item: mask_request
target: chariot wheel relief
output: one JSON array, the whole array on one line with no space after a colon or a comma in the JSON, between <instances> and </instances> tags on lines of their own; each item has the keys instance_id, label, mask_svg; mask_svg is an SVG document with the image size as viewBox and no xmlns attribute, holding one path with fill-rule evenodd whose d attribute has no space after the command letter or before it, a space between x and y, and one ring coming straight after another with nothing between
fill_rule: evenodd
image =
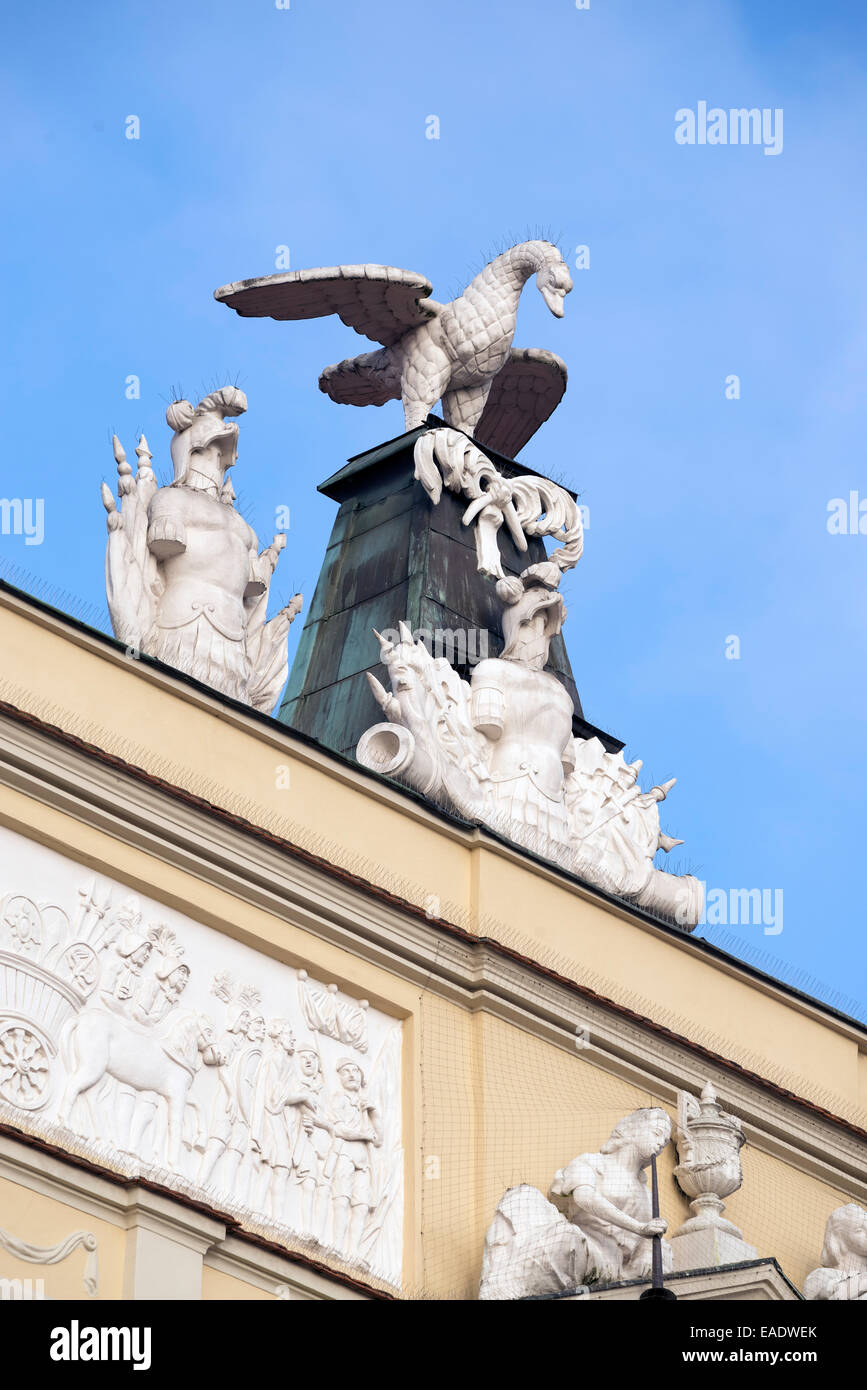
<instances>
[{"instance_id":1,"label":"chariot wheel relief","mask_svg":"<svg viewBox=\"0 0 867 1390\"><path fill-rule=\"evenodd\" d=\"M27 1110L38 1110L48 1101L50 1077L50 1058L43 1041L28 1027L18 1024L8 1024L0 1029L0 1098L15 1106Z\"/></svg>"}]
</instances>

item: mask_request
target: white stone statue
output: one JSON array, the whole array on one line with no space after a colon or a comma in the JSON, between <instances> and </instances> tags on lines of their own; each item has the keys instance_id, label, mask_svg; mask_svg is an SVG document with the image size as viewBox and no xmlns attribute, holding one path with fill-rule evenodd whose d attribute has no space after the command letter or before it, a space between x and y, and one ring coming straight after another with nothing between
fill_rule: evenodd
<instances>
[{"instance_id":1,"label":"white stone statue","mask_svg":"<svg viewBox=\"0 0 867 1390\"><path fill-rule=\"evenodd\" d=\"M650 1277L652 1261L651 1237L666 1233L666 1221L652 1216L652 1203L644 1171L672 1137L669 1117L659 1108L635 1110L619 1122L598 1153L580 1154L554 1176L548 1201L538 1190L526 1185L509 1190L501 1201L486 1236L479 1299L498 1299L550 1295L583 1285L603 1284ZM663 1241L663 1269L671 1269L671 1248Z\"/></svg>"},{"instance_id":2,"label":"white stone statue","mask_svg":"<svg viewBox=\"0 0 867 1390\"><path fill-rule=\"evenodd\" d=\"M553 536L564 543L549 557L562 573L576 565L583 551L583 524L579 506L568 492L554 483L535 474L508 479L466 436L452 429L441 428L427 431L414 444L415 474L435 506L440 502L443 486L456 493L463 493L470 501L462 519L463 525L475 525L478 573L497 579L506 578L496 537L503 523L519 552L527 553L527 537Z\"/></svg>"},{"instance_id":3,"label":"white stone statue","mask_svg":"<svg viewBox=\"0 0 867 1390\"><path fill-rule=\"evenodd\" d=\"M856 1204L850 1203L834 1210L828 1218L820 1266L808 1275L804 1285L804 1298L813 1301L867 1301L867 1211Z\"/></svg>"},{"instance_id":4,"label":"white stone statue","mask_svg":"<svg viewBox=\"0 0 867 1390\"><path fill-rule=\"evenodd\" d=\"M598 1153L581 1154L556 1174L549 1192L570 1220L580 1227L588 1244L588 1273L600 1283L650 1276L652 1260L651 1236L665 1234L667 1224L662 1218L653 1218L650 1193L644 1171L671 1140L671 1123L667 1114L659 1108L644 1108L627 1115L616 1126ZM668 1243L663 1241L663 1270L671 1269L671 1252Z\"/></svg>"},{"instance_id":5,"label":"white stone statue","mask_svg":"<svg viewBox=\"0 0 867 1390\"><path fill-rule=\"evenodd\" d=\"M724 1199L739 1189L743 1180L740 1152L746 1140L739 1119L723 1110L719 1104L713 1085L707 1081L699 1099L684 1090L678 1093L677 1127L675 1137L679 1160L674 1175L681 1189L690 1199L692 1214L671 1238L675 1270L698 1269L756 1259L757 1250L745 1241L739 1228L724 1217Z\"/></svg>"},{"instance_id":6,"label":"white stone statue","mask_svg":"<svg viewBox=\"0 0 867 1390\"><path fill-rule=\"evenodd\" d=\"M679 1162L674 1174L684 1193L692 1199L690 1204L694 1215L679 1229L679 1235L712 1227L741 1239L741 1231L723 1216L724 1204L722 1199L736 1191L742 1184L740 1151L745 1139L740 1121L720 1108L713 1085L707 1081L698 1100L688 1092L679 1092L676 1140Z\"/></svg>"},{"instance_id":7,"label":"white stone statue","mask_svg":"<svg viewBox=\"0 0 867 1390\"><path fill-rule=\"evenodd\" d=\"M137 448L138 470L134 477L120 442L114 437L120 511L106 483L102 485L102 497L107 513L106 589L114 634L132 649L174 666L226 695L270 713L288 674L287 632L302 603L300 594L266 623L269 585L286 538L282 532L259 554L256 534L234 508L234 491L226 473L236 463L238 427L231 418L247 410L246 396L235 387L225 387L206 396L195 408L186 400L175 401L167 410L167 421L175 432L170 446L175 477L168 487L159 487L150 464L151 455L143 435Z\"/></svg>"},{"instance_id":8,"label":"white stone statue","mask_svg":"<svg viewBox=\"0 0 867 1390\"><path fill-rule=\"evenodd\" d=\"M480 1300L502 1300L549 1296L578 1289L584 1283L588 1262L588 1244L580 1228L572 1223L537 1188L524 1184L507 1190L499 1203L485 1239L479 1295Z\"/></svg>"},{"instance_id":9,"label":"white stone statue","mask_svg":"<svg viewBox=\"0 0 867 1390\"><path fill-rule=\"evenodd\" d=\"M664 873L652 863L658 848L667 851L680 842L660 832L658 808L674 781L642 793L636 781L641 764L626 764L621 754L609 754L597 738L586 740L572 736L573 705L564 685L545 669L550 641L561 629L566 609L556 588L561 572L555 561L529 567L519 579L500 580L496 590L503 604L504 649L499 657L482 660L473 669L471 683L464 682L444 658L433 658L402 622L398 644L379 638L392 689L390 694L371 673L367 678L388 722L375 725L362 736L356 752L360 764L385 775L398 777L427 797L556 862L587 881L689 928L700 921L703 889L695 878Z\"/></svg>"},{"instance_id":10,"label":"white stone statue","mask_svg":"<svg viewBox=\"0 0 867 1390\"><path fill-rule=\"evenodd\" d=\"M514 246L490 262L457 299L443 306L430 298L432 286L425 276L383 265L349 265L298 271L233 283L216 290L215 297L245 316L269 316L278 320L311 318L334 314L361 334L385 346L324 369L319 388L339 403L379 406L392 399L402 400L407 431L422 425L439 400L446 422L511 459L550 415L566 390L566 368L559 358L545 351L518 351L512 348L518 305L524 285L532 276L553 315L563 317L565 296L572 288L571 276L559 250L548 241L532 240Z\"/></svg>"}]
</instances>

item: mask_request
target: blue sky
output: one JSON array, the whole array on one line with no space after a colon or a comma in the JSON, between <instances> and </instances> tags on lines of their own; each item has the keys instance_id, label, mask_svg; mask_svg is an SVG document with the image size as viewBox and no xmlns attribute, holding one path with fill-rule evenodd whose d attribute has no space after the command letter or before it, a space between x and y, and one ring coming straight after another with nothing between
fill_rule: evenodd
<instances>
[{"instance_id":1,"label":"blue sky","mask_svg":"<svg viewBox=\"0 0 867 1390\"><path fill-rule=\"evenodd\" d=\"M563 587L570 612L565 635L588 719L622 736L651 781L678 776L662 822L687 843L670 858L714 887L783 890L783 931L767 935L761 924L699 931L763 963L866 1004L863 894L867 536L828 534L828 501L866 488L867 293L864 269L867 12L860 3L594 0L580 12L572 0L500 3L295 0L283 11L270 0L47 4L8 13L3 64L4 297L7 315L2 495L45 498L44 543L1 536L2 559L47 598L65 590L107 627L103 583L104 517L98 485L115 477L109 438L116 429L130 454L143 428L160 469L169 467L165 407L178 384L192 398L235 378L250 398L234 482L245 514L267 541L277 504L290 506L292 522L275 597L312 593L335 510L314 488L349 456L401 432L401 410L337 407L316 390L320 368L368 346L335 319L296 324L240 319L211 298L224 282L274 272L276 247L289 246L292 268L371 260L425 272L439 300L453 296L496 248L542 229L573 259L576 245L590 246L590 269L575 272L564 321L555 321L530 287L522 300L516 344L558 351L571 372L564 404L521 456L533 468L569 480L591 512L584 557ZM783 149L676 144L675 111L707 106L783 108ZM140 117L140 140L124 138L128 115ZM728 375L740 376L740 400L725 399ZM141 378L140 400L124 396L129 375ZM425 138L427 116L439 116L440 139ZM728 636L740 638L740 659L725 659Z\"/></svg>"}]
</instances>

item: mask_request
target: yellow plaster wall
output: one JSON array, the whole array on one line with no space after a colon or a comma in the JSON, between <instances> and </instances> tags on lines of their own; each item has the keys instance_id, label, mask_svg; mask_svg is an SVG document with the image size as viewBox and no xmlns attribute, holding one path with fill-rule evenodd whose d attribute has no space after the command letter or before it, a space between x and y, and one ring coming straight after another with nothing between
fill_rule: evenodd
<instances>
[{"instance_id":1,"label":"yellow plaster wall","mask_svg":"<svg viewBox=\"0 0 867 1390\"><path fill-rule=\"evenodd\" d=\"M77 1231L89 1231L97 1238L98 1282L97 1300L120 1299L122 1290L126 1234L121 1228L56 1199L34 1191L9 1179L0 1177L0 1227L14 1237L40 1247L54 1246ZM57 1265L43 1265L17 1259L0 1246L0 1279L44 1279L45 1298L91 1300L85 1290L84 1277L87 1253L81 1246Z\"/></svg>"},{"instance_id":2,"label":"yellow plaster wall","mask_svg":"<svg viewBox=\"0 0 867 1390\"><path fill-rule=\"evenodd\" d=\"M855 1041L796 1008L782 996L776 996L697 953L689 943L640 926L618 911L603 912L551 877L530 873L496 853L479 850L479 898L492 919L509 923L525 940L514 937L514 944L527 950L526 937L532 929L536 957L561 973L581 975L600 993L773 1079L801 1078L854 1107L865 1101L859 1094L859 1052Z\"/></svg>"},{"instance_id":3,"label":"yellow plaster wall","mask_svg":"<svg viewBox=\"0 0 867 1390\"><path fill-rule=\"evenodd\" d=\"M637 1107L661 1104L658 1098L583 1061L577 1051L573 1054L488 1014L468 1016L436 996L426 995L423 1002L421 1023L424 1103L423 1206L425 1236L424 1265L426 1290L441 1298L472 1298L477 1291L485 1232L505 1189L526 1182L546 1193L555 1172L580 1152L597 1150L620 1118ZM659 1165L662 1213L674 1228L689 1214L686 1203L669 1179L675 1162L673 1148L664 1152Z\"/></svg>"}]
</instances>

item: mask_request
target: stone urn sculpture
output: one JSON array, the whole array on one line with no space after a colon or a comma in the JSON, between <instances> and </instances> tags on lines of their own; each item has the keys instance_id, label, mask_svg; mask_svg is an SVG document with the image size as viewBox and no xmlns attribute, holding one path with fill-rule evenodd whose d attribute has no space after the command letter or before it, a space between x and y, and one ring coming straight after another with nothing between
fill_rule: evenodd
<instances>
[{"instance_id":1,"label":"stone urn sculpture","mask_svg":"<svg viewBox=\"0 0 867 1390\"><path fill-rule=\"evenodd\" d=\"M713 1086L708 1081L698 1100L688 1092L679 1092L677 1129L675 1136L679 1160L674 1175L681 1189L689 1199L693 1213L673 1238L676 1269L696 1268L754 1258L757 1252L743 1240L742 1232L723 1216L724 1199L739 1189L742 1182L740 1151L745 1141L740 1121L720 1108Z\"/></svg>"}]
</instances>

